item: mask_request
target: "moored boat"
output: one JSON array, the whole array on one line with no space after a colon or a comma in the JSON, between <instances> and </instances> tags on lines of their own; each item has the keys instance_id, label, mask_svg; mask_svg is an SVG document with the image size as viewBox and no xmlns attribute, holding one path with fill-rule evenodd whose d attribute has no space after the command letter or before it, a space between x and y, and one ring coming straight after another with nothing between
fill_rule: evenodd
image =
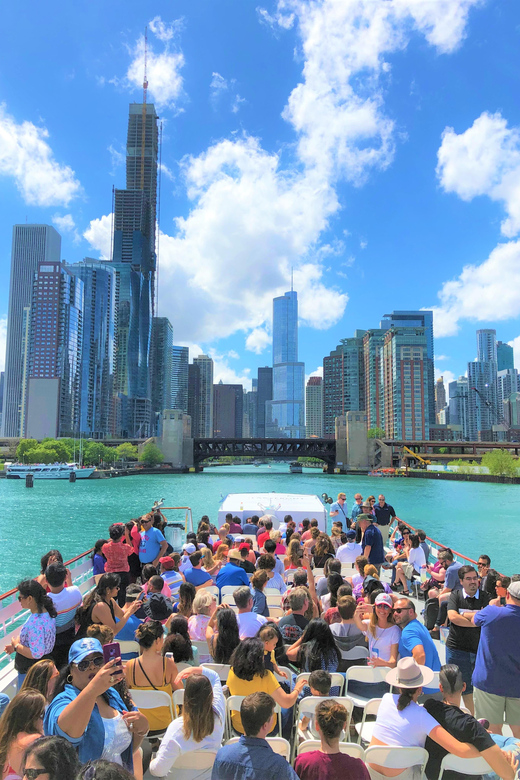
<instances>
[{"instance_id":1,"label":"moored boat","mask_svg":"<svg viewBox=\"0 0 520 780\"><path fill-rule=\"evenodd\" d=\"M75 473L77 479L88 479L95 470L95 467L82 467L75 463L32 464L20 464L16 463L5 467L6 479L24 479L28 475L32 475L34 479L69 479L71 473Z\"/></svg>"}]
</instances>

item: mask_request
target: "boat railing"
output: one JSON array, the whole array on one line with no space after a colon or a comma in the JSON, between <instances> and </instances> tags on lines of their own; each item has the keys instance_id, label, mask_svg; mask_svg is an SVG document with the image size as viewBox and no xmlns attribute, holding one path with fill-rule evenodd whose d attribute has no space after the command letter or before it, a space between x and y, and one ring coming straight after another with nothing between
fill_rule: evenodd
<instances>
[{"instance_id":1,"label":"boat railing","mask_svg":"<svg viewBox=\"0 0 520 780\"><path fill-rule=\"evenodd\" d=\"M430 563L437 561L439 549L445 549L447 545L440 543L428 536L425 536L430 548ZM462 563L471 564L476 568L478 563L473 559L462 554L456 551L451 547L450 547L455 559ZM409 522L400 520L399 518L395 518L390 527L390 533L392 533L395 529L398 523L402 523L415 532L418 531Z\"/></svg>"}]
</instances>

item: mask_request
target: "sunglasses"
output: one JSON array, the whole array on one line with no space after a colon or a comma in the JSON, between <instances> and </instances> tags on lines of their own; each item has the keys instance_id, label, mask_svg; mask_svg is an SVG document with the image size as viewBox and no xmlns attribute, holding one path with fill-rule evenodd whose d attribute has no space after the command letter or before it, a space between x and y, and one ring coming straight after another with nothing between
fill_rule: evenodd
<instances>
[{"instance_id":1,"label":"sunglasses","mask_svg":"<svg viewBox=\"0 0 520 780\"><path fill-rule=\"evenodd\" d=\"M47 770L43 768L35 769L37 768L29 768L25 769L22 777L28 780L34 780L42 774L47 773Z\"/></svg>"},{"instance_id":2,"label":"sunglasses","mask_svg":"<svg viewBox=\"0 0 520 780\"><path fill-rule=\"evenodd\" d=\"M80 672L85 672L91 665L97 668L101 668L104 664L104 660L103 656L98 656L92 659L85 659L76 664L77 667Z\"/></svg>"},{"instance_id":3,"label":"sunglasses","mask_svg":"<svg viewBox=\"0 0 520 780\"><path fill-rule=\"evenodd\" d=\"M407 608L394 608L394 612L396 613L400 613L404 611L408 611L412 608L409 607Z\"/></svg>"},{"instance_id":4,"label":"sunglasses","mask_svg":"<svg viewBox=\"0 0 520 780\"><path fill-rule=\"evenodd\" d=\"M387 610L391 610L392 608L386 604L376 604L375 606L378 608Z\"/></svg>"}]
</instances>

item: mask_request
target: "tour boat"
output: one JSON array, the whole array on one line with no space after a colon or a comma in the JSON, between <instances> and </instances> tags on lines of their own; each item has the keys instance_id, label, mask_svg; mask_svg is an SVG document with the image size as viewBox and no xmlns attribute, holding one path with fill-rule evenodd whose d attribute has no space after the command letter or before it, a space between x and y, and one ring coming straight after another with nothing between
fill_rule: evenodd
<instances>
[{"instance_id":1,"label":"tour boat","mask_svg":"<svg viewBox=\"0 0 520 780\"><path fill-rule=\"evenodd\" d=\"M307 494L273 493L245 493L229 494L222 499L218 512L218 526L223 525L227 512L239 518L241 522L254 515L271 515L275 531L283 521L285 516L289 514L298 526L304 518L316 519L320 530L325 532L327 527L327 511L322 501L317 495Z\"/></svg>"},{"instance_id":2,"label":"tour boat","mask_svg":"<svg viewBox=\"0 0 520 780\"><path fill-rule=\"evenodd\" d=\"M300 463L296 462L291 462L290 465L290 473L296 473L301 474L302 472L302 466Z\"/></svg>"},{"instance_id":3,"label":"tour boat","mask_svg":"<svg viewBox=\"0 0 520 780\"><path fill-rule=\"evenodd\" d=\"M70 473L76 473L76 479L86 479L95 471L95 467L82 467L75 463L56 463L52 464L11 464L5 466L5 470L7 479L24 479L28 475L32 475L34 479L69 479Z\"/></svg>"}]
</instances>

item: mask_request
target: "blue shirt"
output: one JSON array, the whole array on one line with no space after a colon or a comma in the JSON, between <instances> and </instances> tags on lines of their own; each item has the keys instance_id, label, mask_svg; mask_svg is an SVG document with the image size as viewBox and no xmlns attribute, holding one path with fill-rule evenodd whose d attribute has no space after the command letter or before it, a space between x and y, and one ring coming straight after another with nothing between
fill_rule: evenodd
<instances>
[{"instance_id":1,"label":"blue shirt","mask_svg":"<svg viewBox=\"0 0 520 780\"><path fill-rule=\"evenodd\" d=\"M452 590L458 588L462 587L460 580L458 576L458 570L461 568L462 564L455 560L446 570L445 580L444 587Z\"/></svg>"},{"instance_id":2,"label":"blue shirt","mask_svg":"<svg viewBox=\"0 0 520 780\"><path fill-rule=\"evenodd\" d=\"M352 509L351 513L351 517L354 522L357 519L358 515L363 513L362 510L362 504L359 504L355 503Z\"/></svg>"},{"instance_id":3,"label":"blue shirt","mask_svg":"<svg viewBox=\"0 0 520 780\"><path fill-rule=\"evenodd\" d=\"M269 610L267 604L266 597L261 590L253 589L253 605L251 611L255 613L263 616L269 618Z\"/></svg>"},{"instance_id":4,"label":"blue shirt","mask_svg":"<svg viewBox=\"0 0 520 780\"><path fill-rule=\"evenodd\" d=\"M513 604L508 604L504 607L488 606L475 615L474 624L481 627L481 632L476 661L472 679L473 685L484 692L504 697L520 698L520 607Z\"/></svg>"},{"instance_id":5,"label":"blue shirt","mask_svg":"<svg viewBox=\"0 0 520 780\"><path fill-rule=\"evenodd\" d=\"M337 512L339 514L334 517L334 521L339 521L346 522L348 518L347 511L345 506L345 502L342 506L338 502L334 502L330 507L330 514L332 515L333 512Z\"/></svg>"},{"instance_id":6,"label":"blue shirt","mask_svg":"<svg viewBox=\"0 0 520 780\"><path fill-rule=\"evenodd\" d=\"M237 563L228 562L225 566L220 569L216 579L216 584L219 589L225 586L236 586L245 585L250 586L249 577L243 568Z\"/></svg>"},{"instance_id":7,"label":"blue shirt","mask_svg":"<svg viewBox=\"0 0 520 780\"><path fill-rule=\"evenodd\" d=\"M186 582L190 583L197 587L209 581L212 582L211 576L206 572L201 569L193 568L186 570L184 574Z\"/></svg>"},{"instance_id":8,"label":"blue shirt","mask_svg":"<svg viewBox=\"0 0 520 780\"><path fill-rule=\"evenodd\" d=\"M426 627L415 618L403 628L399 644L398 650L400 658L413 656L413 649L418 645L422 645L425 653L425 666L436 672L440 671L441 665L437 650L433 641ZM437 693L439 688L433 687L423 687L425 693Z\"/></svg>"},{"instance_id":9,"label":"blue shirt","mask_svg":"<svg viewBox=\"0 0 520 780\"><path fill-rule=\"evenodd\" d=\"M396 516L395 510L392 506L385 503L382 508L377 502L374 506L374 510L376 519L378 525L382 526L386 526L390 524L392 518Z\"/></svg>"},{"instance_id":10,"label":"blue shirt","mask_svg":"<svg viewBox=\"0 0 520 780\"><path fill-rule=\"evenodd\" d=\"M287 761L281 756L275 753L267 741L263 739L253 737L241 736L237 743L220 748L218 752L212 769L211 780L271 780L275 778L279 780L298 780L298 776Z\"/></svg>"},{"instance_id":11,"label":"blue shirt","mask_svg":"<svg viewBox=\"0 0 520 780\"><path fill-rule=\"evenodd\" d=\"M370 546L371 548L368 560L370 564L377 565L382 564L385 560L384 544L381 533L375 524L370 524L366 529L363 537L362 544L363 554L365 550L365 547Z\"/></svg>"},{"instance_id":12,"label":"blue shirt","mask_svg":"<svg viewBox=\"0 0 520 780\"><path fill-rule=\"evenodd\" d=\"M151 563L159 556L161 545L161 543L165 541L165 537L159 529L153 527L148 530L140 532L139 559L142 564Z\"/></svg>"},{"instance_id":13,"label":"blue shirt","mask_svg":"<svg viewBox=\"0 0 520 780\"><path fill-rule=\"evenodd\" d=\"M242 532L242 533L246 535L252 535L256 537L258 530L259 530L257 525L247 523L243 525Z\"/></svg>"},{"instance_id":14,"label":"blue shirt","mask_svg":"<svg viewBox=\"0 0 520 780\"><path fill-rule=\"evenodd\" d=\"M92 574L94 576L105 573L105 560L104 556L96 553L93 557L93 570Z\"/></svg>"}]
</instances>

